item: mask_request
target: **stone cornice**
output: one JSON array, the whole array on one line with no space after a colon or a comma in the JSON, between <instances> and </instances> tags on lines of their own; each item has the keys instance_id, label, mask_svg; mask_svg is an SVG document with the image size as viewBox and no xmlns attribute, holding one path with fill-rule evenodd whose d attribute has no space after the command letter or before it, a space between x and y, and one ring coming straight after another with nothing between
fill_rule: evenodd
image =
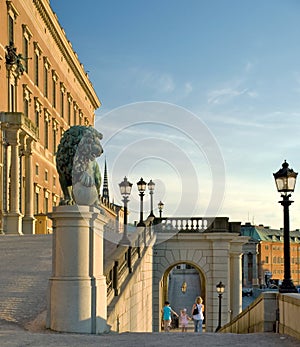
<instances>
[{"instance_id":1,"label":"stone cornice","mask_svg":"<svg viewBox=\"0 0 300 347\"><path fill-rule=\"evenodd\" d=\"M64 31L61 27L56 16L53 12L48 1L38 0L32 0L35 6L57 45L79 82L91 101L94 108L97 109L101 104L91 83L84 71L82 64L80 63L76 53L73 50L70 43L67 39Z\"/></svg>"}]
</instances>

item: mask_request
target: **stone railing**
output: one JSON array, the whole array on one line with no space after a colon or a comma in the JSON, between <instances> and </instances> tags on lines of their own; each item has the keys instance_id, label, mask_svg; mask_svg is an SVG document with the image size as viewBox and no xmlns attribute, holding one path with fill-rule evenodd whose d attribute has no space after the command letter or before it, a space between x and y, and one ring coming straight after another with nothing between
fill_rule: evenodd
<instances>
[{"instance_id":1,"label":"stone railing","mask_svg":"<svg viewBox=\"0 0 300 347\"><path fill-rule=\"evenodd\" d=\"M277 292L264 292L252 303L243 311L230 322L222 327L218 332L225 333L240 333L275 332L282 334L287 334L300 339L300 329L298 316L300 318L300 294L281 294Z\"/></svg>"},{"instance_id":2,"label":"stone railing","mask_svg":"<svg viewBox=\"0 0 300 347\"><path fill-rule=\"evenodd\" d=\"M177 217L164 217L162 218L157 218L154 220L155 228L154 230L159 233L190 233L213 232L240 232L240 222L229 222L229 217Z\"/></svg>"}]
</instances>

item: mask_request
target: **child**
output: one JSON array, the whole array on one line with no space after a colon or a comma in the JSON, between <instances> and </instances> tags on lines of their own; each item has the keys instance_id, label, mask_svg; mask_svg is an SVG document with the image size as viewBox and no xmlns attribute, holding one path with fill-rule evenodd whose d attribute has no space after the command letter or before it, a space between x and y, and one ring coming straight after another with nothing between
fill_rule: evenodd
<instances>
[{"instance_id":1,"label":"child","mask_svg":"<svg viewBox=\"0 0 300 347\"><path fill-rule=\"evenodd\" d=\"M180 323L182 330L182 332L187 332L188 321L192 319L187 315L186 311L187 312L186 308L184 308L184 309L180 311Z\"/></svg>"},{"instance_id":2,"label":"child","mask_svg":"<svg viewBox=\"0 0 300 347\"><path fill-rule=\"evenodd\" d=\"M165 305L163 309L162 310L163 315L164 329L165 332L169 332L170 331L171 317L171 313L178 317L178 315L175 311L174 312L170 306L170 303L167 301L165 301Z\"/></svg>"}]
</instances>

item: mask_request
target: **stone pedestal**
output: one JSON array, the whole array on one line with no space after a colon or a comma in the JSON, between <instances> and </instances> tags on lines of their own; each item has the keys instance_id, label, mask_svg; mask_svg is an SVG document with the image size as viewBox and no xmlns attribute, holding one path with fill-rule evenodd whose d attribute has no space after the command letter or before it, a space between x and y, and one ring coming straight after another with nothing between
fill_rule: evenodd
<instances>
[{"instance_id":1,"label":"stone pedestal","mask_svg":"<svg viewBox=\"0 0 300 347\"><path fill-rule=\"evenodd\" d=\"M14 234L18 235L22 235L22 216L20 213L14 212L16 213L11 213L5 217L6 219L6 228L7 230L5 232L6 235L14 235Z\"/></svg>"},{"instance_id":2,"label":"stone pedestal","mask_svg":"<svg viewBox=\"0 0 300 347\"><path fill-rule=\"evenodd\" d=\"M48 304L47 327L53 330L63 332L85 333L96 334L105 332L108 330L106 322L107 316L107 298L106 279L103 273L103 227L106 222L105 218L100 209L94 207L74 205L75 206L62 206L56 207L50 216L53 221L53 253L52 276L49 282L49 293Z\"/></svg>"},{"instance_id":3,"label":"stone pedestal","mask_svg":"<svg viewBox=\"0 0 300 347\"><path fill-rule=\"evenodd\" d=\"M23 234L28 234L30 235L35 234L35 218L33 217L23 217L22 222L22 230Z\"/></svg>"}]
</instances>

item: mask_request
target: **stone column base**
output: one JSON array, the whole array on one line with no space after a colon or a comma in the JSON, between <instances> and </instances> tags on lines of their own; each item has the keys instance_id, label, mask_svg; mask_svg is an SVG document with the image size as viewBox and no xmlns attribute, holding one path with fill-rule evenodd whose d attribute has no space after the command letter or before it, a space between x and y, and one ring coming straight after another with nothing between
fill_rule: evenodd
<instances>
[{"instance_id":1,"label":"stone column base","mask_svg":"<svg viewBox=\"0 0 300 347\"><path fill-rule=\"evenodd\" d=\"M50 278L50 301L49 303L51 308L49 313L48 321L50 325L49 328L56 331L65 332L97 334L106 332L109 330L106 323L106 281L104 277L96 279L86 278Z\"/></svg>"},{"instance_id":2,"label":"stone column base","mask_svg":"<svg viewBox=\"0 0 300 347\"><path fill-rule=\"evenodd\" d=\"M6 221L6 230L4 230L5 234L8 235L23 235L22 230L22 215L18 213L10 213L5 217Z\"/></svg>"},{"instance_id":3,"label":"stone column base","mask_svg":"<svg viewBox=\"0 0 300 347\"><path fill-rule=\"evenodd\" d=\"M22 222L22 230L23 234L35 234L35 220L37 220L33 217L23 217Z\"/></svg>"}]
</instances>

